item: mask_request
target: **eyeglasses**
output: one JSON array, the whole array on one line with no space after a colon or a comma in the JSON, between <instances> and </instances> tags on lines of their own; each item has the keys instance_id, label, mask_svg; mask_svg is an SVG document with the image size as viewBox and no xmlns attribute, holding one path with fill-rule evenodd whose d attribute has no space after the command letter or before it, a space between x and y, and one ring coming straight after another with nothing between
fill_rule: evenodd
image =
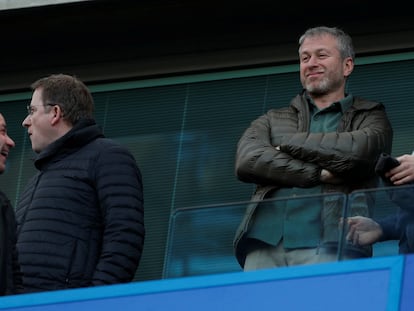
<instances>
[{"instance_id":1,"label":"eyeglasses","mask_svg":"<svg viewBox=\"0 0 414 311\"><path fill-rule=\"evenodd\" d=\"M38 107L42 107L42 106L43 105L30 105L30 104L26 106L27 111L27 115L31 116L37 111ZM50 106L54 106L56 104L48 103L45 105L44 104L43 107Z\"/></svg>"}]
</instances>

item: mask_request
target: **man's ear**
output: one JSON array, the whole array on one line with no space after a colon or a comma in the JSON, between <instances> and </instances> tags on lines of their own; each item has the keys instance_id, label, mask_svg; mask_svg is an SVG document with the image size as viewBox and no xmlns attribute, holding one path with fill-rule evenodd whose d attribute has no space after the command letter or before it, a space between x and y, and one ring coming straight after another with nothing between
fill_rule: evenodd
<instances>
[{"instance_id":1,"label":"man's ear","mask_svg":"<svg viewBox=\"0 0 414 311\"><path fill-rule=\"evenodd\" d=\"M51 116L51 124L54 125L58 123L63 117L63 113L59 105L54 105L51 110L50 112Z\"/></svg>"},{"instance_id":2,"label":"man's ear","mask_svg":"<svg viewBox=\"0 0 414 311\"><path fill-rule=\"evenodd\" d=\"M354 62L352 58L350 57L349 57L345 59L343 63L344 71L344 76L347 77L351 74L354 68Z\"/></svg>"}]
</instances>

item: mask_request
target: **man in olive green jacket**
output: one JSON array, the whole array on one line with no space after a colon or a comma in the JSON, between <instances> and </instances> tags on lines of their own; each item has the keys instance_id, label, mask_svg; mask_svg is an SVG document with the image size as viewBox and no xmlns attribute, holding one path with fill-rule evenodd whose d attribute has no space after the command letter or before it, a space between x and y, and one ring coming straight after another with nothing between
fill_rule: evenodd
<instances>
[{"instance_id":1,"label":"man in olive green jacket","mask_svg":"<svg viewBox=\"0 0 414 311\"><path fill-rule=\"evenodd\" d=\"M345 93L345 84L354 67L354 53L351 38L338 28L316 27L308 30L299 40L300 75L304 90L293 99L288 107L270 110L262 116L253 121L238 142L235 169L240 181L257 184L256 191L235 236L234 245L237 260L245 271L266 268L317 263L337 260L338 256L339 221L346 203L345 196L355 190L376 187L379 182L374 170L379 153L391 151L393 131L382 104ZM370 216L372 205L371 198L362 194L349 210L352 215ZM372 248L348 245L342 257L346 259L371 256Z\"/></svg>"}]
</instances>

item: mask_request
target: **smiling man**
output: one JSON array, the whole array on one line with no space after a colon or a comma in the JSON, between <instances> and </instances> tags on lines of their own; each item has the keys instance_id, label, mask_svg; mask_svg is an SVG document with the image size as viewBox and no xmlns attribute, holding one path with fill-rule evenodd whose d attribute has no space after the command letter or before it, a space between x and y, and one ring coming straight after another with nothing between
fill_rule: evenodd
<instances>
[{"instance_id":1,"label":"smiling man","mask_svg":"<svg viewBox=\"0 0 414 311\"><path fill-rule=\"evenodd\" d=\"M0 296L18 293L22 282L21 277L20 269L17 256L16 243L16 224L14 210L9 200L5 194L0 191ZM6 170L6 162L10 151L15 145L15 143L8 134L6 121L3 115L0 113L0 175Z\"/></svg>"},{"instance_id":2,"label":"smiling man","mask_svg":"<svg viewBox=\"0 0 414 311\"><path fill-rule=\"evenodd\" d=\"M320 196L327 193L349 193L354 190L377 187L378 179L374 170L376 160L380 152L390 152L393 132L383 105L345 92L346 83L354 68L354 50L350 36L339 28L322 26L309 29L299 38L300 79L304 90L292 99L289 106L279 109L272 109L252 122L239 140L236 153L235 173L240 181L256 184L256 191L236 234L234 242L236 257L245 271L267 268L320 263L337 260L339 232L338 225L342 212L342 201ZM371 256L371 249L367 247L349 247L344 252L344 259L348 259ZM351 210L353 215L369 215L372 206L368 204L370 198L361 198L360 204ZM282 200L278 198L292 198Z\"/></svg>"}]
</instances>

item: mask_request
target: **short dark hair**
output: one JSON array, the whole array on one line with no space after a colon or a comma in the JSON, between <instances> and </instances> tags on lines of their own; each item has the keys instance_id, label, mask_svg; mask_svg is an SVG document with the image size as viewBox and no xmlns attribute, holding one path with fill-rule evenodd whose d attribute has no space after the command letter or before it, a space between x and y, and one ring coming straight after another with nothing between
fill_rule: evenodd
<instances>
[{"instance_id":1,"label":"short dark hair","mask_svg":"<svg viewBox=\"0 0 414 311\"><path fill-rule=\"evenodd\" d=\"M31 90L41 89L43 102L45 106L55 104L59 106L63 113L63 117L72 124L74 124L83 118L93 118L94 106L94 101L91 93L84 83L74 76L63 74L54 74L40 79L31 84Z\"/></svg>"}]
</instances>

